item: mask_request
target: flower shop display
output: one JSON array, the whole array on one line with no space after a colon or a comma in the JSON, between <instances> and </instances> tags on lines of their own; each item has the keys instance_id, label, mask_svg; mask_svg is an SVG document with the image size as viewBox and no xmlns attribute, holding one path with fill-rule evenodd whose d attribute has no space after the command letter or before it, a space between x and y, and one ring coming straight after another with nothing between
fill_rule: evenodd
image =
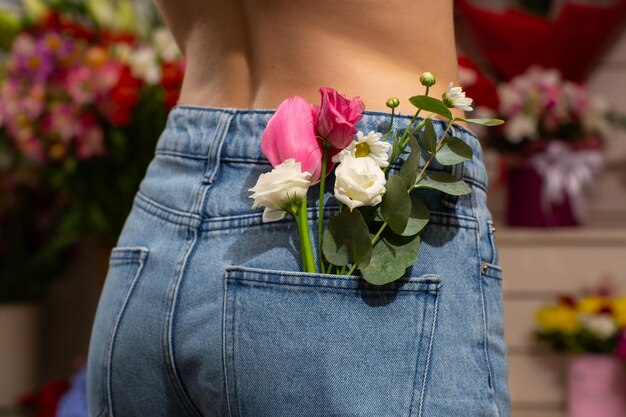
<instances>
[{"instance_id":1,"label":"flower shop display","mask_svg":"<svg viewBox=\"0 0 626 417\"><path fill-rule=\"evenodd\" d=\"M252 189L253 208L264 207L263 222L276 221L289 214L295 218L300 241L303 271L352 275L358 270L366 281L375 285L383 285L398 280L417 259L421 242L419 234L430 220L429 208L411 190L422 188L432 188L456 196L467 194L472 190L463 180L447 172L427 170L433 160L444 166L454 166L472 158L472 149L460 139L452 135L452 126L457 120L489 127L503 122L497 119L464 119L452 116L450 108L472 111L472 101L461 88L451 83L441 99L430 97L429 90L436 78L428 71L419 78L426 92L408 99L418 109L405 130L394 130L395 109L399 104L399 98L388 99L387 105L391 110L391 118L387 132L357 132L356 124L361 118L365 105L358 97L348 98L331 88L320 88L321 100L319 106L310 104L300 97L287 98L278 108L263 133L261 147L264 154L275 168L270 172L262 174ZM318 245L323 254L316 266L310 237L306 195L310 186L319 183L318 221L314 226L317 231ZM331 217L325 230L322 222L324 209L326 178L334 168L335 179L333 194L339 205L339 213ZM437 114L447 121L444 133L438 138L431 119ZM427 113L424 118L418 118L421 112ZM420 169L420 158L425 161Z\"/></svg>"},{"instance_id":2,"label":"flower shop display","mask_svg":"<svg viewBox=\"0 0 626 417\"><path fill-rule=\"evenodd\" d=\"M456 4L489 63L502 79L507 80L523 73L531 66L535 64L548 68L557 68L566 79L578 82L583 82L607 44L616 32L622 27L626 13L626 0L616 0L608 2L580 1L557 2L550 0L517 0L518 7L510 7L505 10L492 10L473 4L472 0L458 0Z\"/></svg>"},{"instance_id":3,"label":"flower shop display","mask_svg":"<svg viewBox=\"0 0 626 417\"><path fill-rule=\"evenodd\" d=\"M116 31L100 26L94 17L95 7L89 8L89 4L101 4L92 1L87 3L57 2L37 20L27 24L14 39L4 65L4 75L0 88L0 119L6 135L24 158L39 166L56 189L65 191L72 202L73 213L68 222L73 222L78 229L106 235L114 239L121 228L137 186L152 155L154 144L164 125L167 112L175 103L182 78L183 66L174 44L165 29L155 29L147 41L140 39L137 34L126 29ZM110 189L118 190L123 194L111 199Z\"/></svg>"},{"instance_id":4,"label":"flower shop display","mask_svg":"<svg viewBox=\"0 0 626 417\"><path fill-rule=\"evenodd\" d=\"M626 396L623 391L626 380L626 297L611 297L605 293L599 292L580 297L562 296L555 303L542 306L536 313L538 328L536 332L538 339L546 343L556 352L569 354L568 371L568 416L573 417L585 417L591 415L601 415L607 417L626 417Z\"/></svg>"},{"instance_id":5,"label":"flower shop display","mask_svg":"<svg viewBox=\"0 0 626 417\"><path fill-rule=\"evenodd\" d=\"M585 221L587 193L592 187L604 164L602 151L603 143L609 132L609 106L599 98L590 96L584 86L563 79L557 70L532 67L525 74L515 77L509 82L500 84L498 88L499 102L499 116L507 120L507 124L490 137L490 145L503 154L502 162L507 184L507 223L512 226L545 227L580 225Z\"/></svg>"},{"instance_id":6,"label":"flower shop display","mask_svg":"<svg viewBox=\"0 0 626 417\"><path fill-rule=\"evenodd\" d=\"M104 255L117 238L132 204L137 188L154 153L154 146L164 126L169 109L176 103L182 81L184 63L169 32L164 28L134 14L131 0L106 1L24 0L22 11L0 9L0 158L0 315L3 307L36 302L41 298L47 285L60 270L75 244L85 237L95 237L102 245ZM103 270L94 272L94 279L104 279ZM9 353L1 345L0 356L8 358ZM23 386L22 392L33 387Z\"/></svg>"}]
</instances>

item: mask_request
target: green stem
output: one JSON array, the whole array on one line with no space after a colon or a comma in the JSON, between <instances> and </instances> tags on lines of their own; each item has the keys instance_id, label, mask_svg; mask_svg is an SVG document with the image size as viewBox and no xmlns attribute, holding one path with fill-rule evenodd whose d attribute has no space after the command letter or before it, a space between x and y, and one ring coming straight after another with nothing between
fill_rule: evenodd
<instances>
[{"instance_id":1,"label":"green stem","mask_svg":"<svg viewBox=\"0 0 626 417\"><path fill-rule=\"evenodd\" d=\"M325 184L326 172L328 161L329 150L330 148L327 142L323 141L322 173L320 180L319 194L318 215L318 240L319 260L320 270L322 273L326 273L326 267L324 262L324 258L322 249L323 239L323 218L324 200Z\"/></svg>"},{"instance_id":2,"label":"green stem","mask_svg":"<svg viewBox=\"0 0 626 417\"><path fill-rule=\"evenodd\" d=\"M304 272L316 273L315 264L308 224L307 207L307 202L306 198L301 198L300 205L297 210L295 215L294 215L300 240L300 246L302 261L302 268Z\"/></svg>"}]
</instances>

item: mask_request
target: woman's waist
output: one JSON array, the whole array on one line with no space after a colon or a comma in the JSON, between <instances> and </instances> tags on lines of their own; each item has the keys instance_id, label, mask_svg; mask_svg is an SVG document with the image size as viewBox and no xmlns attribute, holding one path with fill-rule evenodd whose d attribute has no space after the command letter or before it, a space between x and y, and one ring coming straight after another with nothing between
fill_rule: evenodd
<instances>
[{"instance_id":1,"label":"woman's waist","mask_svg":"<svg viewBox=\"0 0 626 417\"><path fill-rule=\"evenodd\" d=\"M385 104L390 97L397 97L401 101L395 112L400 114L413 115L415 109L408 100L412 96L424 93L424 88L420 84L419 78L422 73L427 71L435 74L437 82L429 90L430 96L440 98L447 89L450 82L458 86L456 55L449 57L449 65L441 66L413 63L403 68L382 65L378 59L370 63L366 62L353 63L347 68L338 68L330 70L321 66L317 69L310 65L307 72L278 69L269 74L265 72L252 73L235 62L209 77L206 76L206 69L196 71L201 74L194 77L193 63L188 61L185 78L177 105L181 106L250 109L274 109L287 97L299 96L312 103L319 102L319 87L331 87L348 96L360 96L368 110L385 112L389 110ZM464 117L464 113L461 109L453 108L452 112L455 117Z\"/></svg>"}]
</instances>

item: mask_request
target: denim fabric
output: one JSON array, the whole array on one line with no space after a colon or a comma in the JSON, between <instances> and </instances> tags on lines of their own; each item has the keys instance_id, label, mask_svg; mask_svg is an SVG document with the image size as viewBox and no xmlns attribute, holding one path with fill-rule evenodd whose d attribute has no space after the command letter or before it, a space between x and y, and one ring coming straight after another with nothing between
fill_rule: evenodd
<instances>
[{"instance_id":1,"label":"denim fabric","mask_svg":"<svg viewBox=\"0 0 626 417\"><path fill-rule=\"evenodd\" d=\"M275 417L354 416L388 417L411 416L509 416L506 351L503 339L501 279L491 220L486 204L487 179L479 143L471 131L455 126L452 133L473 147L474 159L454 169L434 164L431 169L448 171L472 185L472 195L451 198L435 190L417 190L433 212L432 221L423 232L420 257L402 280L383 287L371 286L358 277L300 273L296 225L291 219L262 224L261 210L252 210L249 190L271 167L260 151L260 136L273 111L199 108L180 106L172 110L117 246L111 253L109 271L94 323L89 355L88 392L91 416L159 416ZM366 111L358 129L385 131L390 114ZM315 221L317 186L309 190L309 218ZM337 202L329 196L325 218L337 211ZM407 124L409 117L397 117L398 129ZM445 124L435 121L436 131L441 134Z\"/></svg>"}]
</instances>

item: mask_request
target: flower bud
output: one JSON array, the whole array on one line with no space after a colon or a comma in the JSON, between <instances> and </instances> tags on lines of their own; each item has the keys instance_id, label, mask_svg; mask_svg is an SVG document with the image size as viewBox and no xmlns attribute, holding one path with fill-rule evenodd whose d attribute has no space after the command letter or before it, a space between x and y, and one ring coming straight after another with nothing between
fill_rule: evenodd
<instances>
[{"instance_id":1,"label":"flower bud","mask_svg":"<svg viewBox=\"0 0 626 417\"><path fill-rule=\"evenodd\" d=\"M436 80L434 76L431 72L424 72L420 77L420 81L423 86L430 87L436 84Z\"/></svg>"},{"instance_id":2,"label":"flower bud","mask_svg":"<svg viewBox=\"0 0 626 417\"><path fill-rule=\"evenodd\" d=\"M396 97L392 97L387 100L386 105L387 107L392 109L398 107L400 103L399 99Z\"/></svg>"}]
</instances>

